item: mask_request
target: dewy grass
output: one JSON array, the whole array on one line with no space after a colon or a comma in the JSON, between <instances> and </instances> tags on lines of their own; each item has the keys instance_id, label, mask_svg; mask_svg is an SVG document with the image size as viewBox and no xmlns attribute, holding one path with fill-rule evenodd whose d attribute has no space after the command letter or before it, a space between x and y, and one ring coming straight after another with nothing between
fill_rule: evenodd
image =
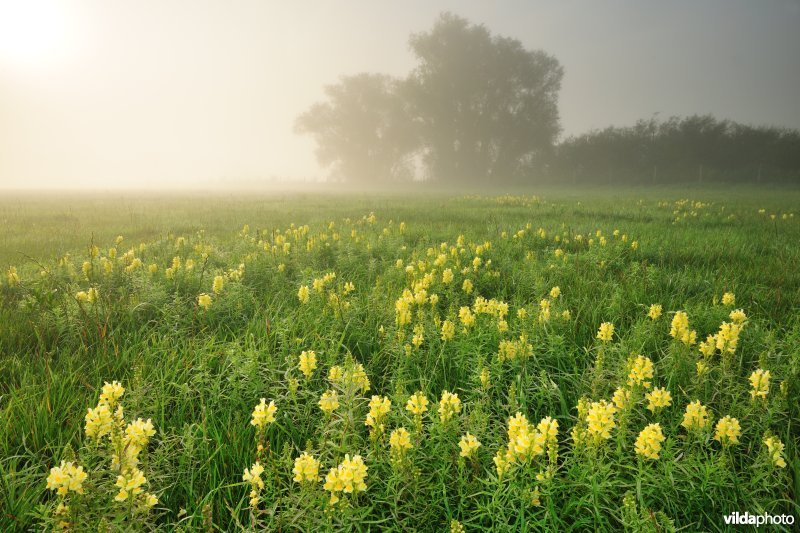
<instances>
[{"instance_id":1,"label":"dewy grass","mask_svg":"<svg viewBox=\"0 0 800 533\"><path fill-rule=\"evenodd\" d=\"M530 530L723 530L726 515L798 515L798 374L800 370L800 218L797 193L695 191L685 200L671 190L642 190L622 194L551 191L544 195L462 196L287 195L279 197L171 197L7 198L0 200L0 360L0 529L188 529L509 531Z\"/></svg>"}]
</instances>

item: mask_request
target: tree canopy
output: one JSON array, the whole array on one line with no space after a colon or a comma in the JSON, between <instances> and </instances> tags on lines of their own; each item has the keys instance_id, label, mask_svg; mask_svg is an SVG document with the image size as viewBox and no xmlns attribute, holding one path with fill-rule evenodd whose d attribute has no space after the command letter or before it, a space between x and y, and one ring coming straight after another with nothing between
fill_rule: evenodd
<instances>
[{"instance_id":1,"label":"tree canopy","mask_svg":"<svg viewBox=\"0 0 800 533\"><path fill-rule=\"evenodd\" d=\"M411 178L410 154L417 145L406 110L406 104L400 96L399 81L387 75L362 73L357 75L342 77L338 84L326 86L327 101L315 104L296 120L296 131L313 135L317 144L316 153L319 163L332 168L331 176L335 179L357 182Z\"/></svg>"},{"instance_id":2,"label":"tree canopy","mask_svg":"<svg viewBox=\"0 0 800 533\"><path fill-rule=\"evenodd\" d=\"M410 46L418 61L416 68L402 81L380 74L363 74L342 78L339 83L326 87L327 101L315 104L297 119L297 132L313 135L317 143L317 157L320 163L331 168L333 177L353 181L373 181L406 179L415 174L418 162L423 163L420 177L445 182L480 182L487 179L514 180L526 175L531 168L545 161L560 130L557 101L563 70L556 59L543 52L526 50L518 40L492 35L484 26L471 24L466 19L444 12L430 31L411 35Z\"/></svg>"},{"instance_id":3,"label":"tree canopy","mask_svg":"<svg viewBox=\"0 0 800 533\"><path fill-rule=\"evenodd\" d=\"M409 46L417 61L415 67L403 78L366 73L342 77L338 83L325 87L326 100L313 105L296 120L296 131L314 137L318 161L331 170L332 179L362 183L423 179L446 184L474 185L539 181L578 183L670 183L692 181L800 181L800 131L744 125L706 115L643 120L630 127L610 127L558 141L560 131L558 97L564 70L555 58L540 50L527 50L519 40L492 34L487 28L450 13L442 13L430 30L410 35Z\"/></svg>"},{"instance_id":4,"label":"tree canopy","mask_svg":"<svg viewBox=\"0 0 800 533\"><path fill-rule=\"evenodd\" d=\"M420 140L429 173L435 179L450 182L480 182L488 179L511 180L525 174L532 165L543 162L560 131L557 98L564 71L555 58L541 51L527 51L518 40L492 35L483 25L472 25L465 19L445 12L430 31L412 35L410 45L419 63L409 77L409 104L420 132Z\"/></svg>"},{"instance_id":5,"label":"tree canopy","mask_svg":"<svg viewBox=\"0 0 800 533\"><path fill-rule=\"evenodd\" d=\"M745 181L800 182L800 131L771 127L758 127L740 124L729 120L719 120L709 115L694 115L685 118L673 117L664 121L642 120L630 127L612 127L569 138L560 144L554 164L557 176L581 183L664 183L723 181L730 182Z\"/></svg>"}]
</instances>

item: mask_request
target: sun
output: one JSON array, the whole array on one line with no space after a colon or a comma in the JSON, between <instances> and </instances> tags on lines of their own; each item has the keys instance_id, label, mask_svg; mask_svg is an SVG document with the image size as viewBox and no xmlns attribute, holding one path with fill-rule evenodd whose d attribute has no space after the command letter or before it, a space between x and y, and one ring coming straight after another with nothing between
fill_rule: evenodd
<instances>
[{"instance_id":1,"label":"sun","mask_svg":"<svg viewBox=\"0 0 800 533\"><path fill-rule=\"evenodd\" d=\"M64 4L51 0L0 0L0 65L9 65L19 67L36 67L50 65L62 59L71 46L69 16L64 10Z\"/></svg>"}]
</instances>

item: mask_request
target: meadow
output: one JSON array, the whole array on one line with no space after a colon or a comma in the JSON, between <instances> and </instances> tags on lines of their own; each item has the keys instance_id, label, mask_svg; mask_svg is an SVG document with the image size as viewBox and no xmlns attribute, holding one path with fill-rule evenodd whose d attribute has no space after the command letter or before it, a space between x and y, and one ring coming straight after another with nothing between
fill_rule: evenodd
<instances>
[{"instance_id":1,"label":"meadow","mask_svg":"<svg viewBox=\"0 0 800 533\"><path fill-rule=\"evenodd\" d=\"M0 530L94 530L449 531L723 531L729 512L800 516L800 268L800 193L789 189L647 189L547 190L509 195L318 193L226 194L6 194L0 203Z\"/></svg>"}]
</instances>

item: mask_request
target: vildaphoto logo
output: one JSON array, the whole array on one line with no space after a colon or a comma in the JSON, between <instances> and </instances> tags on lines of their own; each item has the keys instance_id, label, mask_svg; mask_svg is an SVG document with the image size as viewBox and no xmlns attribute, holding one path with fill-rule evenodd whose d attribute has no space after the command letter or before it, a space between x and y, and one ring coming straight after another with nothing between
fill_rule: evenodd
<instances>
[{"instance_id":1,"label":"vildaphoto logo","mask_svg":"<svg viewBox=\"0 0 800 533\"><path fill-rule=\"evenodd\" d=\"M724 521L726 525L751 525L758 527L765 525L793 525L795 522L795 517L792 515L772 515L765 513L756 515L756 514L734 512L724 516Z\"/></svg>"}]
</instances>

